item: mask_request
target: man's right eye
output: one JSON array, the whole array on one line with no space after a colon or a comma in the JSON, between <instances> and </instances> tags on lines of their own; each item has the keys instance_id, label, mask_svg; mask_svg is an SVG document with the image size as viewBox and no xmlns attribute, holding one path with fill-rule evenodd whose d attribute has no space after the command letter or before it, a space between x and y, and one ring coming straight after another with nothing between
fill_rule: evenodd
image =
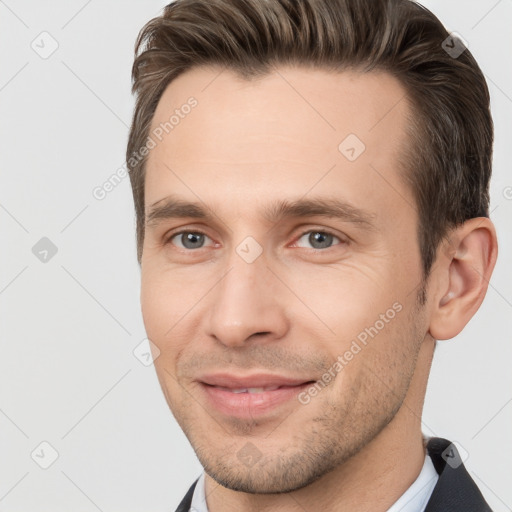
<instances>
[{"instance_id":1,"label":"man's right eye","mask_svg":"<svg viewBox=\"0 0 512 512\"><path fill-rule=\"evenodd\" d=\"M179 231L181 232L174 233L166 239L165 245L170 244L175 245L181 249L190 250L199 249L203 248L205 238L209 238L206 234L200 231ZM174 238L177 240L173 242Z\"/></svg>"}]
</instances>

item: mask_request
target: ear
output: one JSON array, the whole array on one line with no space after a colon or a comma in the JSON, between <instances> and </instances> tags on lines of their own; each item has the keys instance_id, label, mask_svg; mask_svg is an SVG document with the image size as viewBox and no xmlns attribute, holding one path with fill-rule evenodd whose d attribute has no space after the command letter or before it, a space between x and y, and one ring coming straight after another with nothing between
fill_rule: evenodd
<instances>
[{"instance_id":1,"label":"ear","mask_svg":"<svg viewBox=\"0 0 512 512\"><path fill-rule=\"evenodd\" d=\"M435 283L429 332L435 340L443 340L452 338L460 333L479 308L485 296L489 282L497 257L497 239L494 226L490 219L483 217L470 219L460 226L452 231L448 240L442 243L432 276Z\"/></svg>"}]
</instances>

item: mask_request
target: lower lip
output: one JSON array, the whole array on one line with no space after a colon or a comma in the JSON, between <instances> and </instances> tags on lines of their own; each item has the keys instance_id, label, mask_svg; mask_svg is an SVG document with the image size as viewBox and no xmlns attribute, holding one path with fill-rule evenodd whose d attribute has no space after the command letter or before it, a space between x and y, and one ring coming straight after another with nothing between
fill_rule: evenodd
<instances>
[{"instance_id":1,"label":"lower lip","mask_svg":"<svg viewBox=\"0 0 512 512\"><path fill-rule=\"evenodd\" d=\"M275 409L279 406L297 397L299 393L312 385L310 381L301 385L281 387L275 390L265 391L258 393L236 393L202 383L201 386L204 390L208 398L211 405L220 412L226 415L242 418L250 418L267 413Z\"/></svg>"}]
</instances>

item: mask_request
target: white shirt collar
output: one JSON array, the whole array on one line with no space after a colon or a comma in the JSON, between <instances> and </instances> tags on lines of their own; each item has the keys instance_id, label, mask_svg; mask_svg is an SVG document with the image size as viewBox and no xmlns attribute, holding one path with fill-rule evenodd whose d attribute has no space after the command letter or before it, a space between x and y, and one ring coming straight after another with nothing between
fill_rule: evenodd
<instances>
[{"instance_id":1,"label":"white shirt collar","mask_svg":"<svg viewBox=\"0 0 512 512\"><path fill-rule=\"evenodd\" d=\"M193 495L189 512L208 512L205 496L205 475L204 471L203 471L197 482Z\"/></svg>"},{"instance_id":2,"label":"white shirt collar","mask_svg":"<svg viewBox=\"0 0 512 512\"><path fill-rule=\"evenodd\" d=\"M439 477L435 469L430 456L427 454L421 471L417 478L398 500L388 509L388 512L423 512L428 502Z\"/></svg>"},{"instance_id":3,"label":"white shirt collar","mask_svg":"<svg viewBox=\"0 0 512 512\"><path fill-rule=\"evenodd\" d=\"M397 501L389 508L387 512L423 512L435 486L438 480L438 475L434 467L430 456L427 454L421 471L418 477ZM205 496L205 473L203 471L195 487L189 512L208 512Z\"/></svg>"}]
</instances>

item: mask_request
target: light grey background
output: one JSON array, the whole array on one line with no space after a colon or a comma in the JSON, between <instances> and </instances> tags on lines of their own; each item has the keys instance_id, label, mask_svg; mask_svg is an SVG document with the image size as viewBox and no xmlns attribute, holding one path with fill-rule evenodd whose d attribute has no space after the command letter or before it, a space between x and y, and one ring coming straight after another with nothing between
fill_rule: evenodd
<instances>
[{"instance_id":1,"label":"light grey background","mask_svg":"<svg viewBox=\"0 0 512 512\"><path fill-rule=\"evenodd\" d=\"M139 304L139 268L136 261L133 206L128 177L100 201L91 192L122 167L133 104L130 79L134 40L144 23L161 12L165 3L157 0L134 1L56 0L43 2L0 0L0 121L1 161L0 216L3 247L0 268L1 339L0 372L0 511L173 511L202 468L166 405L152 366L146 366L132 353L145 337ZM489 80L496 133L491 210L500 240L500 256L484 305L457 339L440 343L436 353L424 413L424 432L457 441L469 455L465 464L495 511L511 510L512 504L512 402L511 342L512 314L512 236L512 174L510 169L512 121L512 0L430 1L423 3L435 12L449 29L462 35ZM42 263L31 250L45 236L59 251ZM40 467L51 462L53 448L59 456L47 470ZM55 44L59 46L53 54L45 58Z\"/></svg>"}]
</instances>

